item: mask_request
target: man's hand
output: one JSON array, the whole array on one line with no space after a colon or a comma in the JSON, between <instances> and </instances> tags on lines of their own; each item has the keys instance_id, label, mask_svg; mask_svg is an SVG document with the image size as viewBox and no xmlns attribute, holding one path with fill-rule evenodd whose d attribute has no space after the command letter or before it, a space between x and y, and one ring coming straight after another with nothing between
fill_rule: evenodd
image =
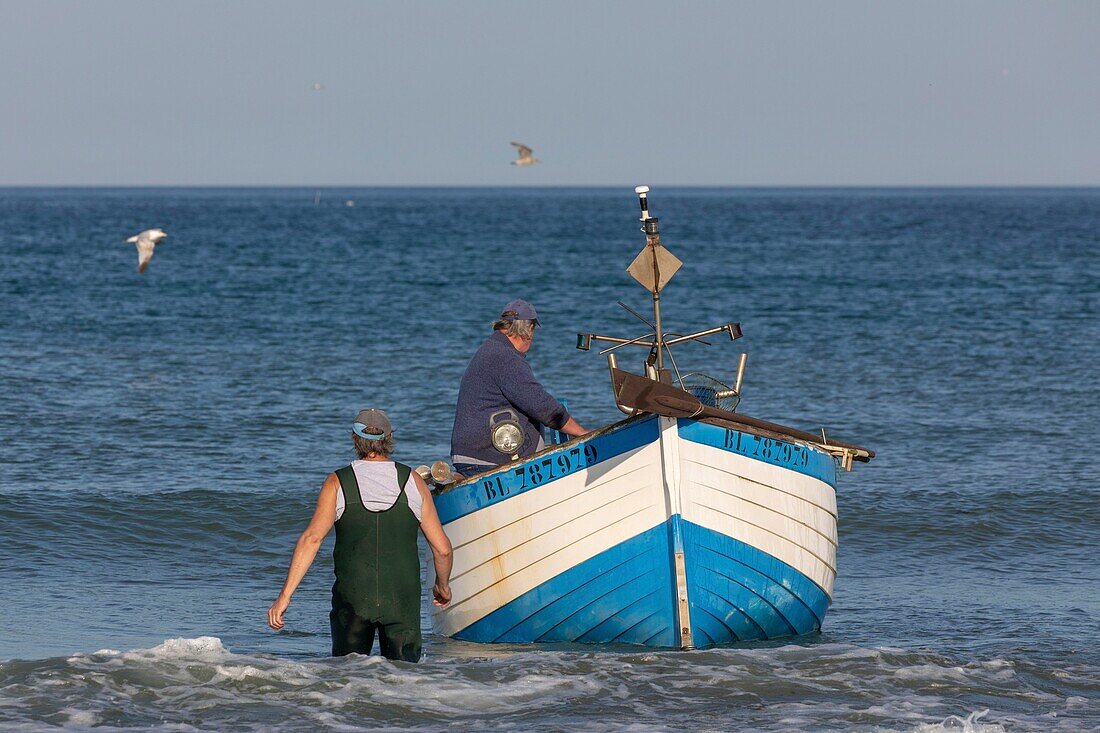
<instances>
[{"instance_id":1,"label":"man's hand","mask_svg":"<svg viewBox=\"0 0 1100 733\"><path fill-rule=\"evenodd\" d=\"M559 430L573 437L580 437L590 432L578 423L574 418L570 417L566 423Z\"/></svg>"},{"instance_id":2,"label":"man's hand","mask_svg":"<svg viewBox=\"0 0 1100 733\"><path fill-rule=\"evenodd\" d=\"M433 604L442 608L447 606L450 603L452 596L451 590L448 584L441 584L437 581L433 587Z\"/></svg>"},{"instance_id":3,"label":"man's hand","mask_svg":"<svg viewBox=\"0 0 1100 733\"><path fill-rule=\"evenodd\" d=\"M290 603L290 597L280 594L273 605L269 608L268 615L268 625L275 630L281 630L284 626L283 616L287 609Z\"/></svg>"}]
</instances>

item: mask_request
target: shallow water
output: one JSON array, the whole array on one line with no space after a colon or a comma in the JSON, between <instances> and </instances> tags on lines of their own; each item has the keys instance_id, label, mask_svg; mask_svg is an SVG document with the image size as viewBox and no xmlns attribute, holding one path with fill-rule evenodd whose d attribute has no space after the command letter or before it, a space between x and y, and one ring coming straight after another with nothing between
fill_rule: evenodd
<instances>
[{"instance_id":1,"label":"shallow water","mask_svg":"<svg viewBox=\"0 0 1100 733\"><path fill-rule=\"evenodd\" d=\"M868 648L820 639L811 645L774 645L690 653L616 649L573 650L479 647L452 643L418 666L356 655L346 659L304 659L231 653L215 638L171 639L151 649L124 652L104 650L34 663L16 662L8 672L8 689L22 695L22 705L48 712L38 720L61 725L225 730L314 729L439 729L445 725L477 730L679 730L870 728L878 730L1004 730L1036 726L1046 730L1079 730L1089 704L1083 684L1072 685L1033 666L996 658L962 664L939 654L886 647ZM953 717L960 689L999 710L993 723L989 711ZM934 726L921 722L938 715L942 720Z\"/></svg>"},{"instance_id":2,"label":"shallow water","mask_svg":"<svg viewBox=\"0 0 1100 733\"><path fill-rule=\"evenodd\" d=\"M665 292L667 328L686 331L736 319L747 334L739 343L677 350L679 365L731 379L739 351L750 353L742 411L870 445L877 459L840 478L840 573L823 634L812 638L690 653L623 648L479 646L428 636L425 663L415 667L374 658L329 659L326 615L331 572L327 545L293 602L287 633L267 631L263 620L324 474L348 460L347 423L360 405L384 406L397 426L399 459L416 464L445 456L459 375L501 304L514 296L535 301L544 322L530 357L536 373L590 427L615 419L602 358L572 349L576 331L638 332L615 299L643 309L646 295L623 271L642 243L630 190L326 190L315 207L312 190L4 190L0 200L0 661L0 729L80 728L192 730L437 729L441 727L612 730L693 729L1100 730L1099 485L1091 434L1100 417L1100 191L843 191L656 189L651 196L667 246L687 263ZM170 233L143 277L125 236L157 224Z\"/></svg>"}]
</instances>

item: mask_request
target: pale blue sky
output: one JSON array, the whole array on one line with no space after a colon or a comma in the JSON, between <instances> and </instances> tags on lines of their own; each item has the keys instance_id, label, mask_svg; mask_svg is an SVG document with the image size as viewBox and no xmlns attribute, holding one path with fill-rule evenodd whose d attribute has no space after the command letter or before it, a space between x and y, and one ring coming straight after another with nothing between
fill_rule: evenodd
<instances>
[{"instance_id":1,"label":"pale blue sky","mask_svg":"<svg viewBox=\"0 0 1100 733\"><path fill-rule=\"evenodd\" d=\"M0 185L130 184L395 185L628 185L642 180L657 185L1100 185L1100 2L447 2L212 2L0 0ZM530 144L544 164L526 170L511 167L510 139Z\"/></svg>"}]
</instances>

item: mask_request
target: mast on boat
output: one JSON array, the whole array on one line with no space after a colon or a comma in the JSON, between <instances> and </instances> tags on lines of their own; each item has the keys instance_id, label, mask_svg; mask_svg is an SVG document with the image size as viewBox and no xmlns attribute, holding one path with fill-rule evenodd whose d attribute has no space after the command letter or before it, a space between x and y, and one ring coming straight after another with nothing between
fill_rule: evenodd
<instances>
[{"instance_id":1,"label":"mast on boat","mask_svg":"<svg viewBox=\"0 0 1100 733\"><path fill-rule=\"evenodd\" d=\"M577 349L589 350L593 341L613 344L598 353L608 356L609 369L617 369L616 351L623 346L641 346L651 350L646 362L646 375L651 379L671 383L671 373L665 369L665 354L669 357L679 381L683 381L671 352L671 346L689 341L696 341L705 344L704 337L725 332L733 341L743 336L740 323L729 323L688 334L666 333L662 326L661 305L661 292L684 263L661 244L659 230L659 219L650 215L648 202L649 186L643 185L634 188L640 202L642 229L646 238L646 245L627 269L627 273L651 293L653 317L652 324L621 302L621 306L654 330L644 335L631 339L591 333L577 334ZM738 395L743 377L747 354L741 354L735 388L718 397L730 397Z\"/></svg>"},{"instance_id":2,"label":"mast on boat","mask_svg":"<svg viewBox=\"0 0 1100 733\"><path fill-rule=\"evenodd\" d=\"M598 353L606 355L617 407L628 416L648 412L681 417L710 417L770 434L807 442L830 454L847 470L851 470L852 460L867 461L875 455L873 451L856 445L830 439L822 429L820 438L812 434L734 412L740 400L747 355L741 353L733 388L699 372L681 375L670 347L690 341L709 345L705 337L725 332L734 341L743 335L740 324L733 322L687 334L669 333L663 329L661 313L661 291L684 264L660 243L659 220L649 214L648 186L643 185L634 189L640 201L642 228L646 238L645 246L627 269L628 274L649 291L652 298L653 322L649 321L621 302L621 306L653 330L631 339L592 333L578 333L576 348L590 351L592 341L611 344ZM616 351L625 346L639 346L651 350L646 360L644 377L619 370ZM673 370L666 369L664 358L667 354Z\"/></svg>"}]
</instances>

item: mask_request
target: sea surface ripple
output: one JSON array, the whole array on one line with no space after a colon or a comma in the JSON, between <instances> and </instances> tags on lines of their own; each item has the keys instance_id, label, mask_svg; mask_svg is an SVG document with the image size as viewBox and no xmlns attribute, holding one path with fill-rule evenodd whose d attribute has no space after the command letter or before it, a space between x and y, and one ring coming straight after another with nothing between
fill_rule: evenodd
<instances>
[{"instance_id":1,"label":"sea surface ripple","mask_svg":"<svg viewBox=\"0 0 1100 733\"><path fill-rule=\"evenodd\" d=\"M327 544L291 605L287 632L271 633L263 621L325 474L349 460L348 421L365 404L386 408L397 427L398 459L417 464L445 457L461 370L502 304L515 296L534 301L544 324L529 356L536 373L586 425L616 420L602 358L572 348L578 330L635 335L641 326L614 301L644 310L647 296L623 271L642 245L630 189L324 189L318 206L312 189L0 189L0 730L439 730L671 730L1100 731L1100 477L1094 447L1100 396L1100 190L655 189L651 195L666 246L686 263L664 293L666 327L682 331L739 320L746 334L738 343L677 350L680 366L731 380L740 350L749 353L742 411L872 446L878 458L839 478L839 577L821 635L688 653L626 647L475 645L427 635L425 662L416 666L370 657L328 658L327 608L332 565ZM170 233L143 277L126 237L153 225Z\"/></svg>"}]
</instances>

